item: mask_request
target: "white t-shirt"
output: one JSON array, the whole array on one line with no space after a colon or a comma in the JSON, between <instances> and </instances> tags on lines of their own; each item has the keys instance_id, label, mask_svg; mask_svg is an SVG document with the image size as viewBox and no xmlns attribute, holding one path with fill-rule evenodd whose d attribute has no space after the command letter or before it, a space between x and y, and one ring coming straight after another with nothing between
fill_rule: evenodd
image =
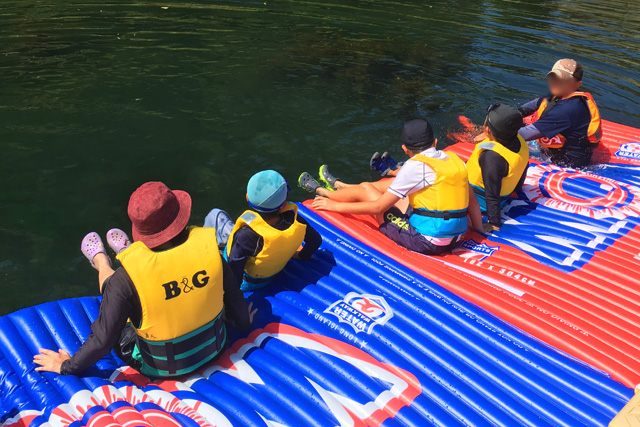
<instances>
[{"instance_id":1,"label":"white t-shirt","mask_svg":"<svg viewBox=\"0 0 640 427\"><path fill-rule=\"evenodd\" d=\"M435 171L424 162L408 160L403 165L390 185L388 191L394 195L402 199L424 188L434 184L436 177ZM444 160L449 158L448 154L431 147L419 154L432 158ZM436 245L441 246L450 244L455 237L435 237L423 235L427 240Z\"/></svg>"}]
</instances>

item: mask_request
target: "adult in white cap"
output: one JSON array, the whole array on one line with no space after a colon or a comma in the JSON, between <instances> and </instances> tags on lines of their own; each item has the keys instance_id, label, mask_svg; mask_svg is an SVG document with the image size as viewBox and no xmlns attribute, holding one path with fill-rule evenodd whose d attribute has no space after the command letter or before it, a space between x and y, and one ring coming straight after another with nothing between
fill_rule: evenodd
<instances>
[{"instance_id":1,"label":"adult in white cap","mask_svg":"<svg viewBox=\"0 0 640 427\"><path fill-rule=\"evenodd\" d=\"M578 89L582 86L583 68L578 62L572 59L561 59L555 63L552 69L547 75L549 90L550 94L545 97L540 97L521 106L520 110L528 124L520 130L520 135L527 140L537 140L543 152L551 162L565 166L574 167L583 167L589 165L593 151L600 141L602 134L600 113L591 94Z\"/></svg>"}]
</instances>

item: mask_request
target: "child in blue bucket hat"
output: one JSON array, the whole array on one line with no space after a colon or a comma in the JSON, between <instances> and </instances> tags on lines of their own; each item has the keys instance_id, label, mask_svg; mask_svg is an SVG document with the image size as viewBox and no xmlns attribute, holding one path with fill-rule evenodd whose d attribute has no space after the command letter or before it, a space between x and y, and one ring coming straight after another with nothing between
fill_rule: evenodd
<instances>
[{"instance_id":1,"label":"child in blue bucket hat","mask_svg":"<svg viewBox=\"0 0 640 427\"><path fill-rule=\"evenodd\" d=\"M234 224L226 212L215 208L205 218L205 227L216 227L220 244L225 244L223 254L239 282L243 291L252 291L266 286L286 265L292 257L304 260L310 258L320 246L322 242L320 234L298 215L296 205L287 201L290 188L283 176L274 170L266 170L257 173L251 177L247 185L246 199L251 209L246 210Z\"/></svg>"}]
</instances>

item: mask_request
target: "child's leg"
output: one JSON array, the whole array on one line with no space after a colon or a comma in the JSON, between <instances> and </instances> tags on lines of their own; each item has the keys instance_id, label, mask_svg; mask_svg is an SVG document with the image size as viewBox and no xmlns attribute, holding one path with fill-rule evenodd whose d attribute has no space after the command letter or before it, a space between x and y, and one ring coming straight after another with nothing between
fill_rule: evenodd
<instances>
[{"instance_id":1,"label":"child's leg","mask_svg":"<svg viewBox=\"0 0 640 427\"><path fill-rule=\"evenodd\" d=\"M483 232L482 216L479 203L474 192L473 188L469 185L469 197L468 216L471 223L472 228L476 231Z\"/></svg>"},{"instance_id":2,"label":"child's leg","mask_svg":"<svg viewBox=\"0 0 640 427\"><path fill-rule=\"evenodd\" d=\"M318 195L326 197L338 202L355 202L374 201L378 199L382 194L373 183L365 182L357 185L353 185L334 191L330 191L320 187L315 191Z\"/></svg>"},{"instance_id":3,"label":"child's leg","mask_svg":"<svg viewBox=\"0 0 640 427\"><path fill-rule=\"evenodd\" d=\"M370 182L370 184L374 186L380 193L386 192L393 179L385 178L378 181ZM335 188L339 190L351 187L357 186L360 184L351 184L345 183L337 179L335 183Z\"/></svg>"},{"instance_id":4,"label":"child's leg","mask_svg":"<svg viewBox=\"0 0 640 427\"><path fill-rule=\"evenodd\" d=\"M94 265L98 272L99 278L98 276L100 293L102 293L102 287L106 280L114 274L114 271L108 258L106 254L102 253L97 253L93 260Z\"/></svg>"},{"instance_id":5,"label":"child's leg","mask_svg":"<svg viewBox=\"0 0 640 427\"><path fill-rule=\"evenodd\" d=\"M395 208L396 207L405 215L409 207L409 200L406 196L404 199L397 200L399 201L394 204Z\"/></svg>"},{"instance_id":6,"label":"child's leg","mask_svg":"<svg viewBox=\"0 0 640 427\"><path fill-rule=\"evenodd\" d=\"M226 246L232 231L235 223L226 211L214 207L205 218L204 227L208 227L215 228L219 248L222 249Z\"/></svg>"},{"instance_id":7,"label":"child's leg","mask_svg":"<svg viewBox=\"0 0 640 427\"><path fill-rule=\"evenodd\" d=\"M358 184L348 184L338 180L336 180L335 184L335 188L339 190L342 189L355 186Z\"/></svg>"},{"instance_id":8,"label":"child's leg","mask_svg":"<svg viewBox=\"0 0 640 427\"><path fill-rule=\"evenodd\" d=\"M393 179L387 178L383 178L383 179L370 183L381 193L385 193L388 189L393 181Z\"/></svg>"}]
</instances>

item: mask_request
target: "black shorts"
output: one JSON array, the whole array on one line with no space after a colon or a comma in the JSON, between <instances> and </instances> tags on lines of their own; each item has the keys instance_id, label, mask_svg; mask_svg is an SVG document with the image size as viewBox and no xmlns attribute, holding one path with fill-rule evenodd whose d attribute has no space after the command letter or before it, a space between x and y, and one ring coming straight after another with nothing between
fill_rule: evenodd
<instances>
[{"instance_id":1,"label":"black shorts","mask_svg":"<svg viewBox=\"0 0 640 427\"><path fill-rule=\"evenodd\" d=\"M131 323L127 323L121 334L119 339L113 349L117 356L125 363L138 371L140 371L142 367L141 361L133 357L134 351L137 344L137 335L135 330Z\"/></svg>"},{"instance_id":2,"label":"black shorts","mask_svg":"<svg viewBox=\"0 0 640 427\"><path fill-rule=\"evenodd\" d=\"M594 149L591 145L583 148L579 147L578 148L572 147L564 147L557 149L550 149L545 147L541 147L541 152L548 157L549 161L554 164L565 167L578 168L589 167Z\"/></svg>"},{"instance_id":3,"label":"black shorts","mask_svg":"<svg viewBox=\"0 0 640 427\"><path fill-rule=\"evenodd\" d=\"M379 226L379 231L396 243L412 251L427 255L438 255L449 252L458 246L462 240L461 236L454 238L450 244L443 246L436 245L429 241L409 223L409 218L412 212L411 206L408 208L407 213L402 213L397 207L393 206L384 215L384 222Z\"/></svg>"}]
</instances>

